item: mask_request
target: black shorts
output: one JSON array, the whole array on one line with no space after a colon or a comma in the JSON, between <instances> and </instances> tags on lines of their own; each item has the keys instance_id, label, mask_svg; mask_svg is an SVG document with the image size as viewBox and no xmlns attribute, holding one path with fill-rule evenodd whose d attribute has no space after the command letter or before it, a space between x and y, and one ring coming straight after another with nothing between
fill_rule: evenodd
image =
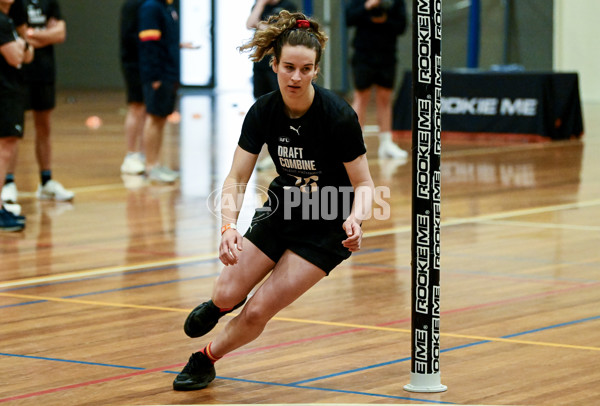
<instances>
[{"instance_id":1,"label":"black shorts","mask_svg":"<svg viewBox=\"0 0 600 406\"><path fill-rule=\"evenodd\" d=\"M244 236L273 261L278 262L284 252L288 249L319 268L327 275L338 265L350 256L351 252L341 244L347 238L344 231L339 223L327 224L309 221L295 222L280 219L275 216L264 218L264 213L257 214L250 227ZM260 220L256 221L257 215Z\"/></svg>"},{"instance_id":2,"label":"black shorts","mask_svg":"<svg viewBox=\"0 0 600 406\"><path fill-rule=\"evenodd\" d=\"M374 85L378 85L385 88L391 89L394 87L396 68L396 64L394 60L384 60L380 58L358 54L355 54L352 59L352 70L354 83L354 87L358 90L364 90L369 88Z\"/></svg>"},{"instance_id":3,"label":"black shorts","mask_svg":"<svg viewBox=\"0 0 600 406\"><path fill-rule=\"evenodd\" d=\"M146 106L146 110L149 114L160 117L166 117L174 111L176 102L177 90L178 87L176 83L170 82L162 82L160 87L157 90L153 89L151 83L144 83L143 86L144 102Z\"/></svg>"},{"instance_id":4,"label":"black shorts","mask_svg":"<svg viewBox=\"0 0 600 406\"><path fill-rule=\"evenodd\" d=\"M126 97L127 103L144 103L144 97L143 93L142 84L140 77L139 69L135 68L123 68L123 74L125 82L126 88Z\"/></svg>"},{"instance_id":5,"label":"black shorts","mask_svg":"<svg viewBox=\"0 0 600 406\"><path fill-rule=\"evenodd\" d=\"M267 57L259 62L254 64L253 73L253 94L255 99L257 99L261 96L268 93L278 89L278 85L277 76L269 64Z\"/></svg>"},{"instance_id":6,"label":"black shorts","mask_svg":"<svg viewBox=\"0 0 600 406\"><path fill-rule=\"evenodd\" d=\"M25 111L24 106L24 99L22 94L0 94L0 138L16 137L23 138L24 118Z\"/></svg>"},{"instance_id":7,"label":"black shorts","mask_svg":"<svg viewBox=\"0 0 600 406\"><path fill-rule=\"evenodd\" d=\"M25 109L39 111L50 110L55 108L55 103L56 95L54 83L33 82L31 83L26 83L26 94Z\"/></svg>"}]
</instances>

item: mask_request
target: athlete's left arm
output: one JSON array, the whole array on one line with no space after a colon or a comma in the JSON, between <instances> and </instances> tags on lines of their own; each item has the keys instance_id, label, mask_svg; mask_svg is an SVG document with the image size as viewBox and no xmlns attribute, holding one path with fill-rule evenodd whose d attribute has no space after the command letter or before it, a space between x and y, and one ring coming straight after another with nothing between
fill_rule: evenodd
<instances>
[{"instance_id":1,"label":"athlete's left arm","mask_svg":"<svg viewBox=\"0 0 600 406\"><path fill-rule=\"evenodd\" d=\"M29 28L26 31L26 40L36 48L39 48L54 44L63 43L66 39L66 24L64 20L60 20L52 17L48 19L46 27L40 30L39 29Z\"/></svg>"},{"instance_id":2,"label":"athlete's left arm","mask_svg":"<svg viewBox=\"0 0 600 406\"><path fill-rule=\"evenodd\" d=\"M354 189L354 199L351 213L344 223L343 227L348 237L341 243L352 252L360 250L360 246L362 239L362 231L361 224L363 220L369 218L374 194L374 183L370 174L366 154L362 154L351 162L344 163L347 172L351 183Z\"/></svg>"}]
</instances>

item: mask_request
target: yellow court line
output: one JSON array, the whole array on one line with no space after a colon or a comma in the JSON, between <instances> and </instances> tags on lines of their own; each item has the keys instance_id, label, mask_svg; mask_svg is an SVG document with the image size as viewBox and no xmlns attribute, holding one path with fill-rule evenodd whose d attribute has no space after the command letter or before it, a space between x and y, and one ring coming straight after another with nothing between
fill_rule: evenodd
<instances>
[{"instance_id":1,"label":"yellow court line","mask_svg":"<svg viewBox=\"0 0 600 406\"><path fill-rule=\"evenodd\" d=\"M181 309L165 307L140 305L92 301L76 299L70 299L18 294L0 292L0 296L34 300L41 300L53 302L71 303L98 306L162 311L188 313L189 309ZM591 347L565 344L498 338L450 333L446 333L440 332L441 337L449 337L480 341L503 342L501 343L532 345L537 346L560 348L584 350L596 351L600 351L600 347ZM403 329L388 327L326 321L312 320L281 317L276 316L272 320L307 324L333 326L347 328L405 333L411 334L411 329ZM235 312L227 315L230 316L236 316Z\"/></svg>"},{"instance_id":2,"label":"yellow court line","mask_svg":"<svg viewBox=\"0 0 600 406\"><path fill-rule=\"evenodd\" d=\"M211 253L203 255L170 259L126 266L120 266L101 268L70 272L62 274L28 278L0 283L0 289L26 285L30 284L45 283L74 278L89 277L113 273L125 272L129 271L149 268L158 266L162 266L182 264L209 259L213 259L218 257L218 253ZM461 219L454 219L446 220L441 222L441 227L469 224L497 220L507 218L541 213L600 205L600 199L582 202L517 210L487 215L478 216ZM368 231L364 233L364 238L374 237L407 232L411 230L411 226L401 226L403 227L389 228L378 230Z\"/></svg>"},{"instance_id":3,"label":"yellow court line","mask_svg":"<svg viewBox=\"0 0 600 406\"><path fill-rule=\"evenodd\" d=\"M596 351L600 351L600 347L592 347L542 342L497 338L459 334L439 332L442 337L447 337L460 338L472 340L500 342L516 344L521 344L542 346L587 350ZM410 329L402 329L387 327L362 325L346 323L330 322L311 320L307 320L278 317L274 317L273 320L286 321L299 323L314 324L327 325L351 328L356 328L368 330L375 330L408 333L412 333Z\"/></svg>"},{"instance_id":4,"label":"yellow court line","mask_svg":"<svg viewBox=\"0 0 600 406\"><path fill-rule=\"evenodd\" d=\"M188 313L190 309L181 309L153 306L118 303L103 302L66 298L59 298L42 296L18 294L1 292L0 296L25 299L40 301L58 302L88 305L110 307L125 308L149 310L156 310L174 312L183 312Z\"/></svg>"}]
</instances>

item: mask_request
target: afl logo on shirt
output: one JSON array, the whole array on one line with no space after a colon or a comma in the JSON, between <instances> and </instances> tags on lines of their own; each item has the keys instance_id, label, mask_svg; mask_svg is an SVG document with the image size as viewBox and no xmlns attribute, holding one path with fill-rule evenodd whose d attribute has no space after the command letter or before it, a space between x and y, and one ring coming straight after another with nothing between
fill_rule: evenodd
<instances>
[{"instance_id":1,"label":"afl logo on shirt","mask_svg":"<svg viewBox=\"0 0 600 406\"><path fill-rule=\"evenodd\" d=\"M291 141L289 137L281 136L279 138L279 142L283 144L289 144Z\"/></svg>"}]
</instances>

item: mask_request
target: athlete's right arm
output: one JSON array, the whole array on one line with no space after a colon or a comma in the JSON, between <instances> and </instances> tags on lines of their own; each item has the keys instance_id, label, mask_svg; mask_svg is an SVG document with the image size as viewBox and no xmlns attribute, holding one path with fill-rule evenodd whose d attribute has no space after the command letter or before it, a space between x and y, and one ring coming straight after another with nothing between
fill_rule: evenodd
<instances>
[{"instance_id":1,"label":"athlete's right arm","mask_svg":"<svg viewBox=\"0 0 600 406\"><path fill-rule=\"evenodd\" d=\"M221 197L221 225L224 226L231 223L236 223L241 209L246 186L256 163L258 155L246 151L238 146L235 152L231 169L224 182ZM224 231L219 248L219 257L224 265L232 265L238 262L238 251L242 250L242 245L243 237L236 229L230 228Z\"/></svg>"}]
</instances>

